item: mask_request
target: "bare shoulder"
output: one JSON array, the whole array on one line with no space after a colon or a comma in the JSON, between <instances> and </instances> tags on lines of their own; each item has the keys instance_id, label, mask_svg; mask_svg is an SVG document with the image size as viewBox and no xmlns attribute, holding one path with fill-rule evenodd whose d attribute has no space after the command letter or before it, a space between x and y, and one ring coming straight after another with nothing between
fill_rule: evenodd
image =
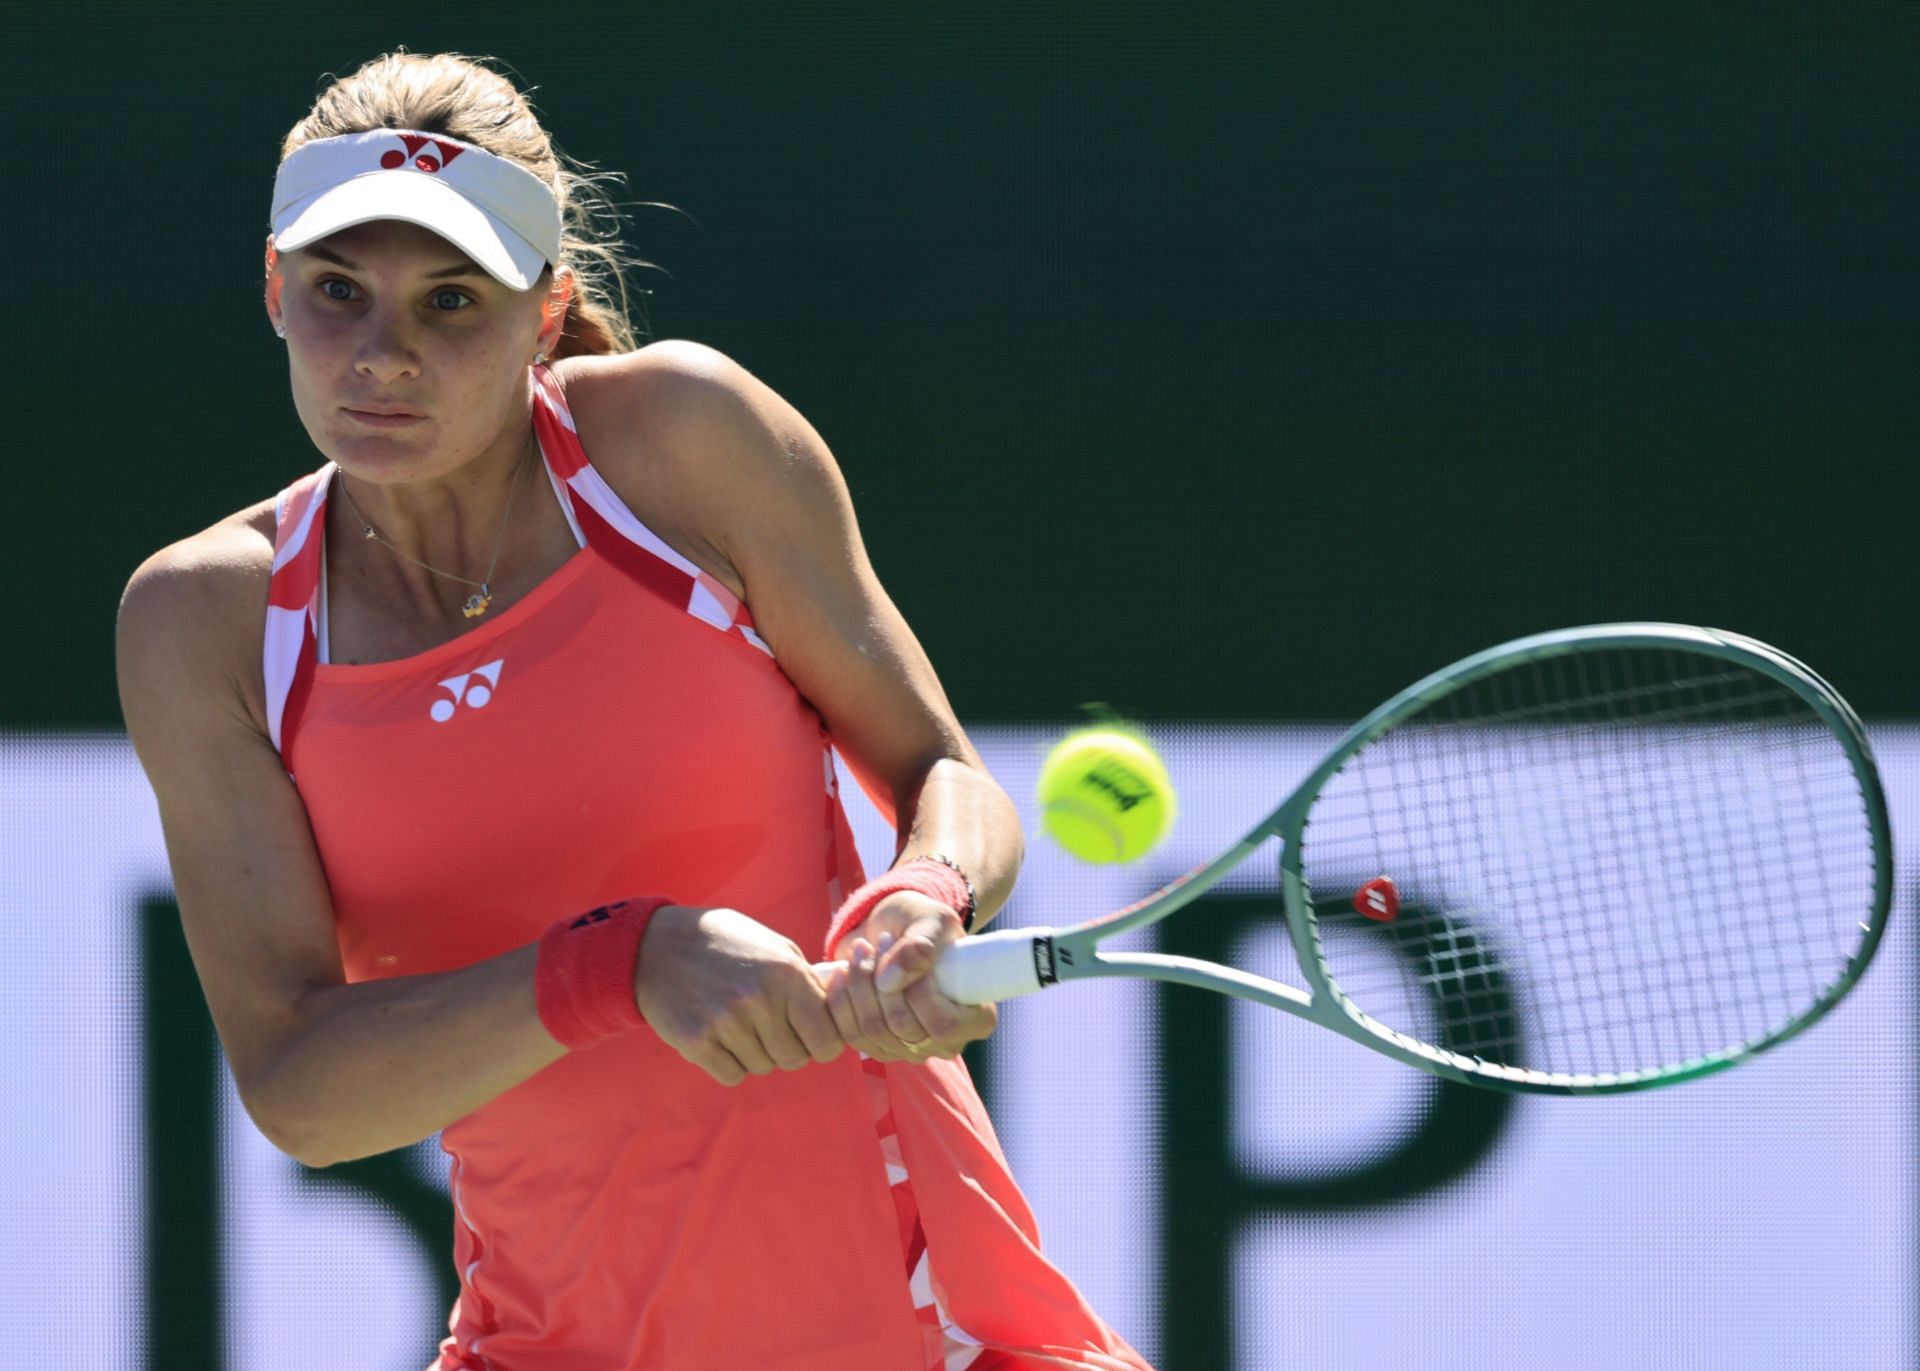
<instances>
[{"instance_id":1,"label":"bare shoulder","mask_svg":"<svg viewBox=\"0 0 1920 1371\"><path fill-rule=\"evenodd\" d=\"M726 405L751 404L759 391L771 394L745 367L717 349L689 340L664 340L625 354L571 359L555 369L577 418L611 419L626 425L641 425L656 439L714 420Z\"/></svg>"},{"instance_id":2,"label":"bare shoulder","mask_svg":"<svg viewBox=\"0 0 1920 1371\"><path fill-rule=\"evenodd\" d=\"M795 409L740 363L712 347L686 340L668 340L619 356L573 359L557 372L588 452L620 495L660 535L739 594L744 590L741 572L729 554L744 516L759 499L775 499L803 456L831 465L824 443Z\"/></svg>"},{"instance_id":3,"label":"bare shoulder","mask_svg":"<svg viewBox=\"0 0 1920 1371\"><path fill-rule=\"evenodd\" d=\"M897 797L918 788L934 758L950 758L980 767L924 650L882 586L865 551L847 484L826 443L795 407L722 353L696 344L673 341L603 362L580 376L577 416L590 452L595 439L588 425L623 426L637 470L658 472L690 501L693 516L738 575L758 633L798 691L817 711L857 772Z\"/></svg>"},{"instance_id":4,"label":"bare shoulder","mask_svg":"<svg viewBox=\"0 0 1920 1371\"><path fill-rule=\"evenodd\" d=\"M116 625L116 651L122 698L130 729L138 732L141 720L187 700L239 711L265 733L264 691L259 667L274 549L274 514L269 500L237 512L152 554L134 571L122 595Z\"/></svg>"}]
</instances>

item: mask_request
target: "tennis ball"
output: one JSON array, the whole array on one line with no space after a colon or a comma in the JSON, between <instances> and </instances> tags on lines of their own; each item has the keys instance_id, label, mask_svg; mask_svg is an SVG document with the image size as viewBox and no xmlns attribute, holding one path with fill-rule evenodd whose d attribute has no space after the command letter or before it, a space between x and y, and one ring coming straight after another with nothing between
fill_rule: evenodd
<instances>
[{"instance_id":1,"label":"tennis ball","mask_svg":"<svg viewBox=\"0 0 1920 1371\"><path fill-rule=\"evenodd\" d=\"M1089 863L1103 864L1132 861L1149 851L1171 827L1176 811L1175 793L1163 760L1144 738L1123 729L1104 726L1077 731L1060 740L1047 755L1038 778L1037 795L1046 831L1070 853Z\"/></svg>"}]
</instances>

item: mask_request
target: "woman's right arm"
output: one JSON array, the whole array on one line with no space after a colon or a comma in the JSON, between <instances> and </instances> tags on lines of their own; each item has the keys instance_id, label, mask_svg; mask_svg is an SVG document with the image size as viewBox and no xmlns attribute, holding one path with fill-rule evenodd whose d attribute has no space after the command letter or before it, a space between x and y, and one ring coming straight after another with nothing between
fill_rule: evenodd
<instances>
[{"instance_id":1,"label":"woman's right arm","mask_svg":"<svg viewBox=\"0 0 1920 1371\"><path fill-rule=\"evenodd\" d=\"M540 1021L534 996L535 944L454 971L348 985L335 936L328 887L300 797L262 725L257 697L260 633L267 571L255 531L229 522L154 555L135 573L122 599L117 630L117 675L127 728L156 794L188 947L242 1099L256 1124L275 1145L308 1165L321 1166L417 1143L565 1055ZM722 1083L833 1057L841 1046L817 978L794 944L735 911L668 906L657 914L644 942L635 995L655 1032Z\"/></svg>"}]
</instances>

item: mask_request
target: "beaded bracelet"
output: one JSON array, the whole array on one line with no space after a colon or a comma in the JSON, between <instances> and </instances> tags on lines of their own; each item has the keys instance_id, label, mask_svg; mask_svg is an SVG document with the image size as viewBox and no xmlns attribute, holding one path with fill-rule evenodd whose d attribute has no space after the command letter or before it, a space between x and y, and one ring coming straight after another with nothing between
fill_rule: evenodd
<instances>
[{"instance_id":1,"label":"beaded bracelet","mask_svg":"<svg viewBox=\"0 0 1920 1371\"><path fill-rule=\"evenodd\" d=\"M958 875L965 889L965 902L963 907L956 910L962 922L963 930L970 932L975 918L977 903L975 888L967 874L954 860L944 855L930 853L917 857L915 861L931 861L941 863Z\"/></svg>"}]
</instances>

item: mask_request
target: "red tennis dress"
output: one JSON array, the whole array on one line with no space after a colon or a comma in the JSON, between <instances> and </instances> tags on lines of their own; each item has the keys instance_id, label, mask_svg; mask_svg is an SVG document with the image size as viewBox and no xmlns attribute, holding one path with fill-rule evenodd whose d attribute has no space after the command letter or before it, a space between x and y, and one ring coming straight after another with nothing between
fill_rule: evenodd
<instances>
[{"instance_id":1,"label":"red tennis dress","mask_svg":"<svg viewBox=\"0 0 1920 1371\"><path fill-rule=\"evenodd\" d=\"M588 462L555 377L535 368L535 423L549 479L581 549L526 597L456 639L407 659L357 667L327 663L323 527L332 463L281 494L264 663L272 735L304 801L329 882L347 976L353 981L445 971L525 946L557 918L641 893L745 911L818 956L832 910L864 879L838 795L829 736L754 630L746 606L640 524ZM963 1065L877 1063L853 1055L723 1088L643 1028L571 1054L447 1128L461 1290L437 1366L505 1371L935 1371L1146 1367L1041 1254L1036 1230Z\"/></svg>"}]
</instances>

